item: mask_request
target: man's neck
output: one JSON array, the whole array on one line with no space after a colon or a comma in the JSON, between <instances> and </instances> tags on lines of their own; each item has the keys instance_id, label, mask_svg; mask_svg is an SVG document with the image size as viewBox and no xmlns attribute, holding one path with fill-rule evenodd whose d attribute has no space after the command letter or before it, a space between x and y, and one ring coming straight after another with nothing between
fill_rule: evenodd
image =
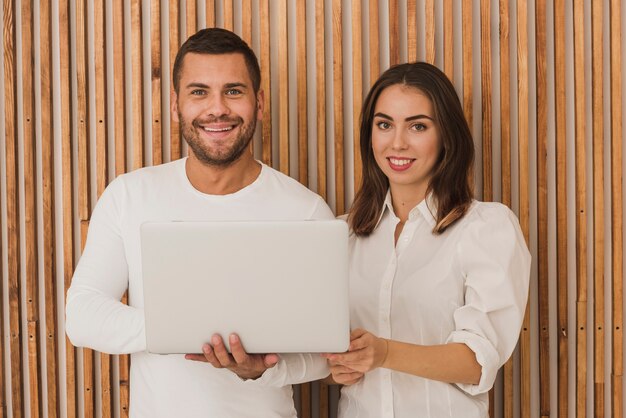
<instances>
[{"instance_id":1,"label":"man's neck","mask_svg":"<svg viewBox=\"0 0 626 418\"><path fill-rule=\"evenodd\" d=\"M225 167L206 164L197 159L191 151L189 157L186 162L186 174L193 187L202 193L214 195L224 195L234 193L244 188L254 182L259 175L261 170L261 165L255 161L250 152L244 152L238 160Z\"/></svg>"}]
</instances>

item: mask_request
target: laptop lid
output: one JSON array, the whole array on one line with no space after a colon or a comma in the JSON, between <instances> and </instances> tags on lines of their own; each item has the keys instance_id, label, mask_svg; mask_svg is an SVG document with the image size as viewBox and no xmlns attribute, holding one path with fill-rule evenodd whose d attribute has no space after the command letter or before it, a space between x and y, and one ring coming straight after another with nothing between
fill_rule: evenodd
<instances>
[{"instance_id":1,"label":"laptop lid","mask_svg":"<svg viewBox=\"0 0 626 418\"><path fill-rule=\"evenodd\" d=\"M349 343L348 252L348 226L343 220L328 221L160 222L146 222L140 227L147 350L153 353L198 353L214 333L220 334L228 348L228 334L237 333L248 353L342 352L347 350Z\"/></svg>"}]
</instances>

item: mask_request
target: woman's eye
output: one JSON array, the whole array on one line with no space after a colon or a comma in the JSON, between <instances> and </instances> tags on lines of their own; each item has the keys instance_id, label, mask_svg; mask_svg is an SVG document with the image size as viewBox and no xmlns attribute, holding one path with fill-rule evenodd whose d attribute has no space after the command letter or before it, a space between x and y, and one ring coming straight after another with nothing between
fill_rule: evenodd
<instances>
[{"instance_id":1,"label":"woman's eye","mask_svg":"<svg viewBox=\"0 0 626 418\"><path fill-rule=\"evenodd\" d=\"M379 129L384 130L389 129L391 126L388 122L382 121L378 122L377 121L376 125Z\"/></svg>"},{"instance_id":2,"label":"woman's eye","mask_svg":"<svg viewBox=\"0 0 626 418\"><path fill-rule=\"evenodd\" d=\"M412 125L411 128L412 129L420 132L426 130L426 125L419 123Z\"/></svg>"}]
</instances>

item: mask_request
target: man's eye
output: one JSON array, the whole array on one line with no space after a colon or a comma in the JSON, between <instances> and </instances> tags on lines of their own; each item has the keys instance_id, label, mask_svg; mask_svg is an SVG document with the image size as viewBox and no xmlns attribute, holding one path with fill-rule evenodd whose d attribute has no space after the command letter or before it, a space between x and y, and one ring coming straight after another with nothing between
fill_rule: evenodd
<instances>
[{"instance_id":1,"label":"man's eye","mask_svg":"<svg viewBox=\"0 0 626 418\"><path fill-rule=\"evenodd\" d=\"M191 95L204 95L205 93L205 91L201 89L196 89L191 91Z\"/></svg>"},{"instance_id":2,"label":"man's eye","mask_svg":"<svg viewBox=\"0 0 626 418\"><path fill-rule=\"evenodd\" d=\"M236 89L230 89L226 91L226 95L234 96L235 95L239 95L243 93L240 90Z\"/></svg>"}]
</instances>

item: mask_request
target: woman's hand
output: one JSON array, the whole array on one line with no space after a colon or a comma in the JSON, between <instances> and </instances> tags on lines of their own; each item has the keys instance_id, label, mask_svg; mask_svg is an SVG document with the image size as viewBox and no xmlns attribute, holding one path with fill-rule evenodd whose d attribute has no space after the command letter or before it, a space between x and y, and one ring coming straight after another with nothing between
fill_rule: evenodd
<instances>
[{"instance_id":1,"label":"woman's hand","mask_svg":"<svg viewBox=\"0 0 626 418\"><path fill-rule=\"evenodd\" d=\"M352 331L350 336L351 342L347 353L342 353L326 354L325 356L329 361L334 380L340 383L335 377L335 373L340 378L344 378L349 381L356 378L355 371L363 374L384 365L387 356L388 346L388 341L377 337L369 332L362 329L357 329ZM338 372L333 371L334 367ZM343 374L347 376L339 376ZM339 369L340 366L344 368Z\"/></svg>"}]
</instances>

